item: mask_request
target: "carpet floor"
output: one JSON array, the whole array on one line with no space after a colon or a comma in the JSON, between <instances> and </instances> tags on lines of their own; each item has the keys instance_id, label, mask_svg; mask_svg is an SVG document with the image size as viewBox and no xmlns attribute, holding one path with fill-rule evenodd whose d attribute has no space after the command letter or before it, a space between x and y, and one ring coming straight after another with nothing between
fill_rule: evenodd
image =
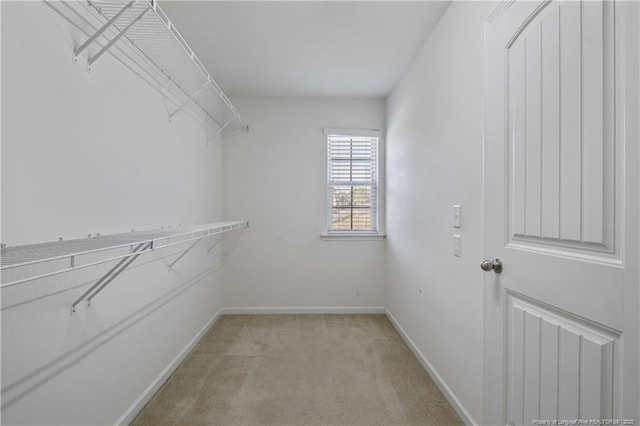
<instances>
[{"instance_id":1,"label":"carpet floor","mask_svg":"<svg viewBox=\"0 0 640 426\"><path fill-rule=\"evenodd\" d=\"M189 425L457 425L462 423L445 398L421 366L413 354L384 315L231 315L222 317L135 419L132 424L140 426Z\"/></svg>"}]
</instances>

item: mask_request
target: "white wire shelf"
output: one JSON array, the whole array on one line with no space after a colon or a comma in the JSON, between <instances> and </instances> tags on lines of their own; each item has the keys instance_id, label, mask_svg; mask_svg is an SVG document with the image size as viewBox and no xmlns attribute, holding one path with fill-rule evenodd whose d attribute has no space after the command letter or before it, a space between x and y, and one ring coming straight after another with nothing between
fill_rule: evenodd
<instances>
[{"instance_id":1,"label":"white wire shelf","mask_svg":"<svg viewBox=\"0 0 640 426\"><path fill-rule=\"evenodd\" d=\"M145 253L172 246L189 242L194 243L169 266L174 264L201 239L250 226L247 221L223 221L185 227L133 232L101 236L91 238L52 242L10 247L3 247L0 251L0 271L48 263L53 265L52 270L42 274L32 275L13 281L0 284L1 289L59 274L89 267L117 260L125 261ZM116 256L113 251L121 251ZM89 259L83 263L81 259Z\"/></svg>"},{"instance_id":2,"label":"white wire shelf","mask_svg":"<svg viewBox=\"0 0 640 426\"><path fill-rule=\"evenodd\" d=\"M247 130L248 127L234 106L206 69L200 60L155 0L90 0L86 3L102 18L104 25L73 51L74 63L78 56L87 52L87 63L90 71L98 59L122 38L128 41L146 62L150 63L172 84L179 90L182 99L169 114L170 119L190 103L196 106L213 122L221 133L227 126ZM98 41L100 49L96 52L88 48Z\"/></svg>"}]
</instances>

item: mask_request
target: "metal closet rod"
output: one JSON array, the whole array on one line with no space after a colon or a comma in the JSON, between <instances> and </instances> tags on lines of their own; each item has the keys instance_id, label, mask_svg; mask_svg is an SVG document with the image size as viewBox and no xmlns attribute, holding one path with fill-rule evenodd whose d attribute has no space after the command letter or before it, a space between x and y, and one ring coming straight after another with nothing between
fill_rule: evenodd
<instances>
[{"instance_id":1,"label":"metal closet rod","mask_svg":"<svg viewBox=\"0 0 640 426\"><path fill-rule=\"evenodd\" d=\"M132 238L128 238L129 241L125 243L110 245L93 249L83 250L76 252L63 254L44 258L31 261L12 264L0 267L0 270L4 270L36 264L64 259L75 256L90 254L108 250L129 247L142 242L187 236L192 236L195 234L207 231L216 230L218 227L224 231L229 227L235 228L240 227L249 226L247 221L232 222L211 222L212 227L208 229L200 229L181 232L169 233L171 228L163 228L159 230L141 231L132 231L131 233L103 235L92 240L106 239L116 236L129 236L134 237L138 234L147 234L155 232L161 232L166 234L157 235L152 238L140 239L135 239L131 241ZM215 223L229 223L225 225L213 226ZM69 240L65 242L78 241L83 240ZM196 225L201 227L208 224Z\"/></svg>"},{"instance_id":2,"label":"metal closet rod","mask_svg":"<svg viewBox=\"0 0 640 426\"><path fill-rule=\"evenodd\" d=\"M208 72L193 50L172 23L164 11L159 6L155 0L143 0L148 3L156 15L167 28L174 37L178 43L185 51L187 55L205 77L207 82L213 87L216 92L236 118L243 128L248 129L248 125L243 121L238 111L228 98L221 88Z\"/></svg>"},{"instance_id":3,"label":"metal closet rod","mask_svg":"<svg viewBox=\"0 0 640 426\"><path fill-rule=\"evenodd\" d=\"M164 11L159 6L155 0L144 0L149 5L156 15L171 33L193 63L202 73L205 77L207 81L214 89L244 129L248 129L248 125L243 120L237 110L217 83L211 76L195 53L170 20Z\"/></svg>"},{"instance_id":4,"label":"metal closet rod","mask_svg":"<svg viewBox=\"0 0 640 426\"><path fill-rule=\"evenodd\" d=\"M244 121L235 107L206 69L193 50L179 32L168 17L155 0L132 0L128 3L123 5L122 9L110 18L106 17L95 3L90 0L89 4L108 20L105 24L76 49L74 49L73 56L75 63L78 55L106 31L112 27L119 31L99 52L88 59L89 67L133 27L138 22L144 19L152 10L159 21L161 25L174 39L204 78L204 82L199 90L187 95L187 99L175 111L170 114L171 118L198 95L206 86L210 85L232 114L233 117L223 128L232 122L237 120L243 129L248 130L248 126ZM138 3L146 3L146 8L140 13L123 29L117 29L116 22L125 12ZM162 66L154 61L145 51L141 44L130 40L158 69L163 70ZM175 82L180 87L179 82ZM207 111L203 109L208 116Z\"/></svg>"},{"instance_id":5,"label":"metal closet rod","mask_svg":"<svg viewBox=\"0 0 640 426\"><path fill-rule=\"evenodd\" d=\"M86 300L87 307L91 307L91 300L99 293L143 253L154 250L154 240L145 243L141 243L136 246L129 255L129 257L123 259L105 274L93 285L72 303L71 308L71 314L76 313L76 307L81 301ZM225 232L225 230L237 229L241 226L233 226L223 227L213 232L207 229L206 234L187 240L179 241L182 243L192 240L196 240L188 248L169 265L170 271L173 266L197 244L201 240L209 236ZM163 246L167 247L168 245Z\"/></svg>"},{"instance_id":6,"label":"metal closet rod","mask_svg":"<svg viewBox=\"0 0 640 426\"><path fill-rule=\"evenodd\" d=\"M117 260L125 260L130 257L173 246L186 243L192 241L198 241L207 237L217 235L233 230L248 227L249 223L245 221L206 230L202 230L159 236L155 238L147 239L90 250L47 258L45 259L11 265L1 268L3 270L32 265L57 260L70 259L71 267L49 272L6 283L0 285L0 289L6 288L56 275L86 268ZM75 257L125 247L130 247L132 251L126 254L115 256L89 263L75 266ZM190 235L190 237L179 241L158 245L157 241ZM144 245L144 248L134 252L134 246Z\"/></svg>"}]
</instances>

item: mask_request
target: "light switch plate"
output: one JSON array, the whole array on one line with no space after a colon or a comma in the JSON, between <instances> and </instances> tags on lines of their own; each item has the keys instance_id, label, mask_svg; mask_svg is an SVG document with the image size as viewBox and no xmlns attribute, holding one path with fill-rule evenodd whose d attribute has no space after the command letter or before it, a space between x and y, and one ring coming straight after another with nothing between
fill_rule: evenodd
<instances>
[{"instance_id":1,"label":"light switch plate","mask_svg":"<svg viewBox=\"0 0 640 426\"><path fill-rule=\"evenodd\" d=\"M459 257L461 257L462 246L461 237L460 235L455 235L454 233L453 238L453 252L454 256Z\"/></svg>"},{"instance_id":2,"label":"light switch plate","mask_svg":"<svg viewBox=\"0 0 640 426\"><path fill-rule=\"evenodd\" d=\"M462 206L460 205L454 205L453 208L453 227L457 228L461 228L461 216L462 210L461 212Z\"/></svg>"}]
</instances>

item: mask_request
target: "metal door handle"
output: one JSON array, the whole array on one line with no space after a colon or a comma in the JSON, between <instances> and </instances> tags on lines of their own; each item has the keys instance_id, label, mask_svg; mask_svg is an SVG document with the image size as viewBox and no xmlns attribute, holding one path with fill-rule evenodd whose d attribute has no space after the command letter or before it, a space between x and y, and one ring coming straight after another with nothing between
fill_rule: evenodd
<instances>
[{"instance_id":1,"label":"metal door handle","mask_svg":"<svg viewBox=\"0 0 640 426\"><path fill-rule=\"evenodd\" d=\"M480 266L483 271L489 271L493 270L496 273L501 273L503 268L502 262L499 258L495 258L492 260L484 260L481 264Z\"/></svg>"}]
</instances>

